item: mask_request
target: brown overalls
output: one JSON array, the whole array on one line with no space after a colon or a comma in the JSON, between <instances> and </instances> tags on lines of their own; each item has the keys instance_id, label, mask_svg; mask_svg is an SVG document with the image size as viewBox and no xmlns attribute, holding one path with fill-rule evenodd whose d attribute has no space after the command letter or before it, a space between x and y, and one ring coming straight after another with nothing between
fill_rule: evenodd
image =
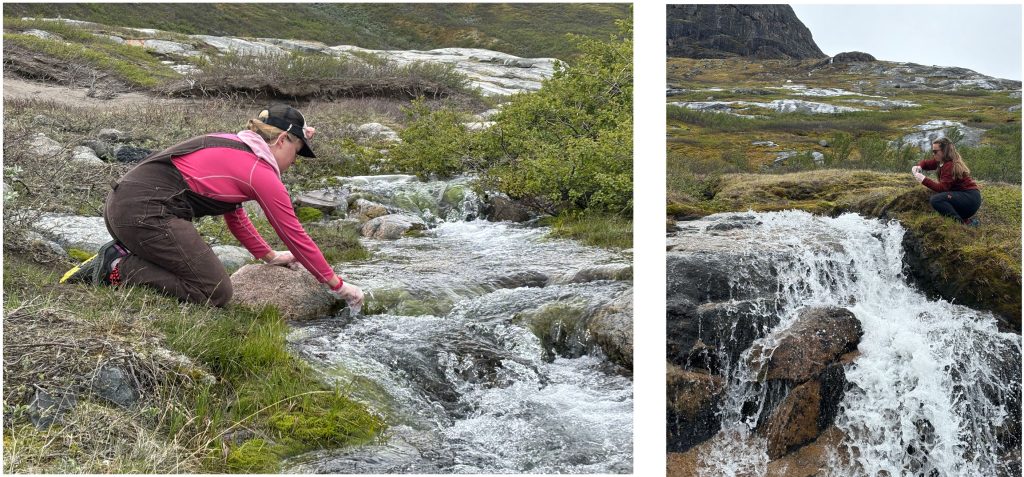
<instances>
[{"instance_id":1,"label":"brown overalls","mask_svg":"<svg viewBox=\"0 0 1024 477\"><path fill-rule=\"evenodd\" d=\"M183 156L207 147L223 147L252 152L244 143L219 137L201 136L188 140L149 156L114 184L106 200L104 216L108 232L131 252L117 264L122 284L145 285L189 302L225 306L232 296L232 286L225 268L191 223L194 218L228 213L242 206L204 197L190 190L183 177L170 160L174 157Z\"/></svg>"}]
</instances>

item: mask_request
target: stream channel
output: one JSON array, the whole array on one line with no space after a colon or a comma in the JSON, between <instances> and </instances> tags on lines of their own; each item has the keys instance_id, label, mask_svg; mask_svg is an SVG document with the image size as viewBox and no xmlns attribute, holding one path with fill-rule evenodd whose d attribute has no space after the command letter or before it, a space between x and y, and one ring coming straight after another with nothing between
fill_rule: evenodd
<instances>
[{"instance_id":1,"label":"stream channel","mask_svg":"<svg viewBox=\"0 0 1024 477\"><path fill-rule=\"evenodd\" d=\"M372 198L397 212L418 216L428 225L421 233L394 240L362 239L374 255L369 261L338 266L346 278L366 291L364 314L353 319L331 318L296 325L289 338L294 351L318 370L327 382L355 390L353 396L388 417L388 439L384 444L309 453L288 461L289 472L308 473L628 473L632 471L633 386L630 370L613 363L578 330L559 329L564 346L556 350L546 345L532 330L529 317L546 308L575 309L590 313L633 291L631 280L608 279L611 272L631 272L631 252L610 251L548 236L549 228L480 220L481 200L460 179L450 182L420 182L408 176L351 177L346 184L353 193Z\"/></svg>"},{"instance_id":2,"label":"stream channel","mask_svg":"<svg viewBox=\"0 0 1024 477\"><path fill-rule=\"evenodd\" d=\"M751 359L751 350L760 346L768 356L805 307L842 307L852 312L863 329L855 359L844 365L845 381L833 424L844 436L841 443L826 450L827 457L822 476L989 476L1020 475L1021 336L998 331L995 316L942 300L929 298L906 280L902 242L905 231L897 221L886 222L849 213L832 219L796 211L764 213L720 214L681 224L668 238L669 304L680 304L693 284L684 277L687 271L723 276L726 290L713 300L725 306L747 304L752 331L733 324L732 337L753 334L738 350L723 346L718 350L725 387L717 408L718 433L699 447L698 473L703 476L772 476L763 424L772 409L784 398L788 388L770 385L757 379L762 361ZM710 266L727 272L705 272Z\"/></svg>"}]
</instances>

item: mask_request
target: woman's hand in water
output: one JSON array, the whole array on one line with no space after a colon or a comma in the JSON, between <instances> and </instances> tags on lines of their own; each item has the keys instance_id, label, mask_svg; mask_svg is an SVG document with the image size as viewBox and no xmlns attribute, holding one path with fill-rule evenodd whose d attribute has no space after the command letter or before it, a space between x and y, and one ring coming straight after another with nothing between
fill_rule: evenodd
<instances>
[{"instance_id":1,"label":"woman's hand in water","mask_svg":"<svg viewBox=\"0 0 1024 477\"><path fill-rule=\"evenodd\" d=\"M331 289L330 293L338 299L344 299L353 314L357 314L360 312L364 299L364 295L361 289L356 286L346 282L337 290Z\"/></svg>"}]
</instances>

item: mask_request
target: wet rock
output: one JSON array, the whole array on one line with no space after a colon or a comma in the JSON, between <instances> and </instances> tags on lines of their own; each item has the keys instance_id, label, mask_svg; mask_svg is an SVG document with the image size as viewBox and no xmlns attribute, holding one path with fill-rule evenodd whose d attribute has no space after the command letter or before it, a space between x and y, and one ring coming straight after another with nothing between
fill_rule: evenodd
<instances>
[{"instance_id":1,"label":"wet rock","mask_svg":"<svg viewBox=\"0 0 1024 477\"><path fill-rule=\"evenodd\" d=\"M392 240L400 238L409 231L426 230L426 223L418 217L404 214L390 214L369 220L361 226L360 233L364 236L379 239Z\"/></svg>"},{"instance_id":2,"label":"wet rock","mask_svg":"<svg viewBox=\"0 0 1024 477\"><path fill-rule=\"evenodd\" d=\"M516 315L515 320L526 324L540 341L542 352L542 359L549 362L554 360L556 356L575 358L585 355L590 347L590 338L587 328L587 318L585 310L572 304L555 303L544 306L537 310L520 313Z\"/></svg>"},{"instance_id":3,"label":"wet rock","mask_svg":"<svg viewBox=\"0 0 1024 477\"><path fill-rule=\"evenodd\" d=\"M135 403L140 397L138 390L136 390L133 384L134 380L131 375L118 366L105 366L99 370L93 379L91 384L93 392L100 397L121 407L128 407Z\"/></svg>"},{"instance_id":4,"label":"wet rock","mask_svg":"<svg viewBox=\"0 0 1024 477\"><path fill-rule=\"evenodd\" d=\"M63 416L72 410L77 404L77 399L73 393L50 393L38 387L29 405L29 415L32 422L38 430L43 430L54 424L62 422Z\"/></svg>"},{"instance_id":5,"label":"wet rock","mask_svg":"<svg viewBox=\"0 0 1024 477\"><path fill-rule=\"evenodd\" d=\"M274 305L286 319L301 320L326 317L330 315L344 305L332 296L323 285L319 283L305 270L293 270L285 267L262 264L252 264L244 266L230 276L234 292L232 302L253 308L259 308L266 305Z\"/></svg>"},{"instance_id":6,"label":"wet rock","mask_svg":"<svg viewBox=\"0 0 1024 477\"><path fill-rule=\"evenodd\" d=\"M599 309L593 316L588 325L588 329L594 341L604 352L610 361L632 370L634 337L633 330L633 290L631 287L611 303Z\"/></svg>"},{"instance_id":7,"label":"wet rock","mask_svg":"<svg viewBox=\"0 0 1024 477\"><path fill-rule=\"evenodd\" d=\"M548 276L538 271L522 271L489 280L487 283L497 289L511 289L525 287L543 287L547 285L549 280Z\"/></svg>"},{"instance_id":8,"label":"wet rock","mask_svg":"<svg viewBox=\"0 0 1024 477\"><path fill-rule=\"evenodd\" d=\"M774 460L794 449L814 440L818 435L818 423L821 404L821 386L819 382L811 380L794 388L774 411L769 418L766 425L762 426L759 430L767 440L767 450L769 458Z\"/></svg>"},{"instance_id":9,"label":"wet rock","mask_svg":"<svg viewBox=\"0 0 1024 477\"><path fill-rule=\"evenodd\" d=\"M722 376L691 372L669 364L667 375L667 397L668 451L673 452L683 452L718 433L720 423L716 412L726 385Z\"/></svg>"},{"instance_id":10,"label":"wet rock","mask_svg":"<svg viewBox=\"0 0 1024 477\"><path fill-rule=\"evenodd\" d=\"M776 304L774 300L732 300L724 302L706 303L698 306L695 311L695 320L699 331L695 337L716 355L725 355L731 364L737 362L743 352L750 348L754 341L764 336L777 324L779 319L776 313Z\"/></svg>"},{"instance_id":11,"label":"wet rock","mask_svg":"<svg viewBox=\"0 0 1024 477\"><path fill-rule=\"evenodd\" d=\"M91 148L83 146L76 146L72 152L71 159L72 161L90 165L102 165L104 163Z\"/></svg>"},{"instance_id":12,"label":"wet rock","mask_svg":"<svg viewBox=\"0 0 1024 477\"><path fill-rule=\"evenodd\" d=\"M561 283L586 283L595 281L606 280L621 281L632 280L633 276L633 269L631 264L605 264L581 269L564 279L559 281Z\"/></svg>"},{"instance_id":13,"label":"wet rock","mask_svg":"<svg viewBox=\"0 0 1024 477\"><path fill-rule=\"evenodd\" d=\"M115 160L124 163L130 163L139 162L151 154L152 154L153 150L144 148L126 145L120 145L115 147L113 153Z\"/></svg>"},{"instance_id":14,"label":"wet rock","mask_svg":"<svg viewBox=\"0 0 1024 477\"><path fill-rule=\"evenodd\" d=\"M236 270L255 258L245 248L237 246L225 245L218 245L211 247L214 253L227 270L231 272Z\"/></svg>"},{"instance_id":15,"label":"wet rock","mask_svg":"<svg viewBox=\"0 0 1024 477\"><path fill-rule=\"evenodd\" d=\"M796 322L775 339L777 345L767 358L762 345L756 345L751 351L752 364L765 359L760 372L760 377L767 380L783 380L795 383L805 382L822 373L830 363L834 362L844 353L855 350L863 333L860 322L850 311L843 308L807 308L801 312Z\"/></svg>"},{"instance_id":16,"label":"wet rock","mask_svg":"<svg viewBox=\"0 0 1024 477\"><path fill-rule=\"evenodd\" d=\"M294 199L296 208L301 207L312 207L328 215L344 213L348 208L348 200L350 193L349 189L326 189L313 191L306 193L300 195Z\"/></svg>"},{"instance_id":17,"label":"wet rock","mask_svg":"<svg viewBox=\"0 0 1024 477\"><path fill-rule=\"evenodd\" d=\"M54 214L45 214L33 224L32 228L48 239L52 240L65 249L74 248L86 251L96 251L102 245L111 240L102 217L93 217L73 216Z\"/></svg>"},{"instance_id":18,"label":"wet rock","mask_svg":"<svg viewBox=\"0 0 1024 477\"><path fill-rule=\"evenodd\" d=\"M41 157L53 157L59 155L63 150L63 145L41 133L35 133L29 141L29 153Z\"/></svg>"},{"instance_id":19,"label":"wet rock","mask_svg":"<svg viewBox=\"0 0 1024 477\"><path fill-rule=\"evenodd\" d=\"M488 196L483 212L488 221L495 222L509 221L512 222L525 222L531 219L532 215L527 208L505 196L494 194Z\"/></svg>"},{"instance_id":20,"label":"wet rock","mask_svg":"<svg viewBox=\"0 0 1024 477\"><path fill-rule=\"evenodd\" d=\"M107 128L105 129L101 129L97 134L97 136L100 140L110 142L120 142L130 140L130 135L119 130L111 128Z\"/></svg>"},{"instance_id":21,"label":"wet rock","mask_svg":"<svg viewBox=\"0 0 1024 477\"><path fill-rule=\"evenodd\" d=\"M767 475L775 477L818 477L830 475L830 471L836 466L836 462L832 461L832 456L838 456L841 462L848 462L849 457L846 453L843 445L844 435L837 427L833 426L825 430L817 439L801 448L769 463Z\"/></svg>"},{"instance_id":22,"label":"wet rock","mask_svg":"<svg viewBox=\"0 0 1024 477\"><path fill-rule=\"evenodd\" d=\"M353 203L351 211L352 216L359 220L361 222L365 222L375 218L390 214L391 212L387 207L382 204L364 199L360 198Z\"/></svg>"}]
</instances>

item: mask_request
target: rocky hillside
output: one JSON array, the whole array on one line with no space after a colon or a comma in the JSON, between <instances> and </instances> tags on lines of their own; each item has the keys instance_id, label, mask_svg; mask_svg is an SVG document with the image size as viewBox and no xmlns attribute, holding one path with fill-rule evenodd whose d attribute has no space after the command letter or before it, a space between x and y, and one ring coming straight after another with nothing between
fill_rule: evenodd
<instances>
[{"instance_id":1,"label":"rocky hillside","mask_svg":"<svg viewBox=\"0 0 1024 477\"><path fill-rule=\"evenodd\" d=\"M421 4L352 4L338 3L294 4L234 4L230 3L192 4L185 10L178 4L147 4L145 8L129 3L86 4L82 3L7 3L2 7L5 17L57 17L104 23L115 17L119 26L163 30L176 33L254 38L265 37L318 41L333 45L344 44L373 49L407 49L426 50L449 47L480 48L502 51L518 56L572 58L577 52L575 46L564 39L567 32L603 39L616 32L615 20L629 16L631 10L627 4L520 5L514 4L458 4L442 8Z\"/></svg>"},{"instance_id":2,"label":"rocky hillside","mask_svg":"<svg viewBox=\"0 0 1024 477\"><path fill-rule=\"evenodd\" d=\"M667 13L667 49L669 57L706 58L753 57L763 59L797 59L820 58L827 56L815 45L811 34L788 5L669 5Z\"/></svg>"}]
</instances>

